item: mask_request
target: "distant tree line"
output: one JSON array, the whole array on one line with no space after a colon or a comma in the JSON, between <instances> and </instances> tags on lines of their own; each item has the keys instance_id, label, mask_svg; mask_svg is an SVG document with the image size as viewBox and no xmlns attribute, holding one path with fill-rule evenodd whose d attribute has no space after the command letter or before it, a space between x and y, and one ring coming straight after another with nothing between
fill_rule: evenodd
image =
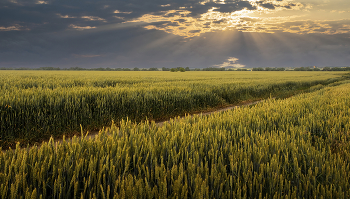
<instances>
[{"instance_id":1,"label":"distant tree line","mask_svg":"<svg viewBox=\"0 0 350 199\"><path fill-rule=\"evenodd\" d=\"M141 69L136 67L132 69L130 68L96 68L88 69L76 67L71 67L73 68L65 69L63 70L82 70L99 71L158 71L158 68L143 68Z\"/></svg>"},{"instance_id":2,"label":"distant tree line","mask_svg":"<svg viewBox=\"0 0 350 199\"><path fill-rule=\"evenodd\" d=\"M141 69L136 67L132 69L130 68L108 68L110 67L105 68L99 67L101 68L87 68L75 67L60 69L58 66L57 68L53 67L49 67L31 68L6 68L2 67L4 68L0 68L0 70L59 70L78 71L159 71L158 68L143 68Z\"/></svg>"},{"instance_id":3,"label":"distant tree line","mask_svg":"<svg viewBox=\"0 0 350 199\"><path fill-rule=\"evenodd\" d=\"M298 68L294 68L294 71L350 71L350 67L325 67L321 69L316 67L302 67Z\"/></svg>"},{"instance_id":4,"label":"distant tree line","mask_svg":"<svg viewBox=\"0 0 350 199\"><path fill-rule=\"evenodd\" d=\"M350 67L325 67L321 68L313 67L298 67L291 70L298 71L350 71ZM283 68L272 68L266 67L268 68L253 68L252 71L284 71L287 69Z\"/></svg>"},{"instance_id":5,"label":"distant tree line","mask_svg":"<svg viewBox=\"0 0 350 199\"><path fill-rule=\"evenodd\" d=\"M253 68L252 71L284 71L287 69L283 68L272 68L268 67L266 68Z\"/></svg>"},{"instance_id":6,"label":"distant tree line","mask_svg":"<svg viewBox=\"0 0 350 199\"><path fill-rule=\"evenodd\" d=\"M74 67L61 69L58 67L51 67L29 68L6 68L2 67L0 70L57 70L80 71L159 71L159 70L158 68L136 68L138 67L132 68L108 68L110 67L105 68L99 67L101 68L88 68ZM212 67L200 69L200 68L191 69L188 67L184 68L182 67L170 68L162 67L160 70L165 71L175 72L196 71L251 71L284 71L287 69L283 68L272 68L268 67L264 68L255 68L251 69L243 68L232 69L222 68L218 68ZM298 71L350 71L350 67L325 67L321 68L313 67L297 67L299 68L289 69L287 70L292 71L290 70Z\"/></svg>"},{"instance_id":7,"label":"distant tree line","mask_svg":"<svg viewBox=\"0 0 350 199\"><path fill-rule=\"evenodd\" d=\"M0 69L1 70L61 70L58 66L57 68L53 67L47 67L33 68L35 69L31 68L27 68L23 67L19 68L7 68L3 67L1 68Z\"/></svg>"},{"instance_id":8,"label":"distant tree line","mask_svg":"<svg viewBox=\"0 0 350 199\"><path fill-rule=\"evenodd\" d=\"M250 71L248 69L244 68L240 68L236 69L236 71ZM230 70L232 70L231 68Z\"/></svg>"},{"instance_id":9,"label":"distant tree line","mask_svg":"<svg viewBox=\"0 0 350 199\"><path fill-rule=\"evenodd\" d=\"M203 71L224 71L227 69L223 68L218 68L210 67L208 68L203 68Z\"/></svg>"},{"instance_id":10,"label":"distant tree line","mask_svg":"<svg viewBox=\"0 0 350 199\"><path fill-rule=\"evenodd\" d=\"M294 71L321 71L321 69L320 68L306 67L300 67L298 68L294 68Z\"/></svg>"},{"instance_id":11,"label":"distant tree line","mask_svg":"<svg viewBox=\"0 0 350 199\"><path fill-rule=\"evenodd\" d=\"M170 68L164 68L163 66L162 70L164 71L177 72L179 71L180 72L190 71L190 68L188 67L185 68L181 67L174 68L168 69Z\"/></svg>"}]
</instances>

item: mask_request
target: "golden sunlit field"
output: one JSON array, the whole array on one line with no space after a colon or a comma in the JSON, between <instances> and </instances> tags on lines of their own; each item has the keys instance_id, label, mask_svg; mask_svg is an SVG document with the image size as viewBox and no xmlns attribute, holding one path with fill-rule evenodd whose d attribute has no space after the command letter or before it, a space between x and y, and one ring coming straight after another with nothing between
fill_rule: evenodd
<instances>
[{"instance_id":1,"label":"golden sunlit field","mask_svg":"<svg viewBox=\"0 0 350 199\"><path fill-rule=\"evenodd\" d=\"M171 73L167 72L131 72L3 71L0 75L1 142L3 149L19 141L15 150L2 151L0 155L0 193L3 198L213 198L350 198L350 123L349 74L342 72L250 72L236 71ZM102 129L95 139L75 138L55 144L53 137L39 147L21 148L23 143L28 144L53 136L59 136L80 131L80 124L84 130ZM232 110L215 113L205 116L197 115L169 121L160 126L154 122L182 115L261 99L267 100L252 106L243 106Z\"/></svg>"}]
</instances>

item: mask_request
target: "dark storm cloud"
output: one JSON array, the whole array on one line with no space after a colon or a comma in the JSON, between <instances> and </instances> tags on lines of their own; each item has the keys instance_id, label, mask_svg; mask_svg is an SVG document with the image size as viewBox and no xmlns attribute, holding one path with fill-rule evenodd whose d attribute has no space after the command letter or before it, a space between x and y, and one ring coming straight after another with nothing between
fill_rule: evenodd
<instances>
[{"instance_id":1,"label":"dark storm cloud","mask_svg":"<svg viewBox=\"0 0 350 199\"><path fill-rule=\"evenodd\" d=\"M67 28L72 27L71 24L81 27L88 26L93 27L108 23L118 23L139 17L145 14L151 13L155 15L159 14L163 14L162 11L175 10L182 8L191 12L190 16L194 17L204 13L213 7L216 7L216 10L222 12L231 12L246 9L250 10L255 9L248 1L234 0L236 1L226 1L226 4L218 4L214 2L200 3L199 1L185 0L152 0L148 1L140 0L116 1L106 0L99 1L91 0L83 1L61 0L49 0L45 1L31 0L9 0L0 2L0 27L7 28L5 27L16 26L21 30L44 31L54 31L63 30ZM177 14L172 12L168 17ZM86 17L95 17L90 19Z\"/></svg>"},{"instance_id":2,"label":"dark storm cloud","mask_svg":"<svg viewBox=\"0 0 350 199\"><path fill-rule=\"evenodd\" d=\"M317 34L313 34L303 35L279 32L277 38L276 35L265 33L247 33L237 32L224 41L220 38L225 38L225 33L205 33L204 35L211 43L206 43L202 40L197 40L198 43L205 43L206 47L201 47L209 52L202 52L207 58L208 56L207 63L211 63L217 60L216 64L220 64L229 57L235 56L239 58L239 62L249 67L290 67L313 66L315 65L320 67L329 66L349 66L350 60L350 38L348 34L331 35ZM209 58L210 54L216 52L217 58L213 59ZM254 38L260 38L260 40L252 39Z\"/></svg>"},{"instance_id":3,"label":"dark storm cloud","mask_svg":"<svg viewBox=\"0 0 350 199\"><path fill-rule=\"evenodd\" d=\"M294 3L289 2L285 2L287 3L282 5L278 3L277 2L284 2L283 1L285 0L275 0L278 1L276 2L273 2L265 0L262 1L257 1L257 4L264 8L272 10L276 9L276 7L281 7L287 9L293 9L293 7L297 7L298 5ZM304 4L300 4L299 6L303 5Z\"/></svg>"},{"instance_id":4,"label":"dark storm cloud","mask_svg":"<svg viewBox=\"0 0 350 199\"><path fill-rule=\"evenodd\" d=\"M271 9L275 9L275 8L274 4L270 3L262 3L261 6L265 8Z\"/></svg>"},{"instance_id":5,"label":"dark storm cloud","mask_svg":"<svg viewBox=\"0 0 350 199\"><path fill-rule=\"evenodd\" d=\"M55 31L65 29L71 24L77 23L83 25L98 25L104 22L99 21L90 21L80 17L94 15L97 14L91 10L87 9L67 6L63 4L56 5L54 4L27 4L12 4L6 7L1 6L0 11L0 26L10 26L14 24L17 24L23 27L23 29L28 29L34 31ZM105 17L102 11L96 15L101 18ZM71 16L68 18L63 18L59 16L65 16L66 15Z\"/></svg>"},{"instance_id":6,"label":"dark storm cloud","mask_svg":"<svg viewBox=\"0 0 350 199\"><path fill-rule=\"evenodd\" d=\"M220 19L222 20L213 21L213 23L218 24L222 23L226 21L226 19Z\"/></svg>"},{"instance_id":7,"label":"dark storm cloud","mask_svg":"<svg viewBox=\"0 0 350 199\"><path fill-rule=\"evenodd\" d=\"M232 12L241 10L245 9L252 10L256 9L256 7L252 6L249 1L242 1L239 0L235 1L225 1L225 4L220 4L216 2L208 2L204 4L202 4L198 2L197 3L185 4L186 5L186 10L192 11L191 12L190 16L195 17L207 12L208 10L213 8L214 7L215 7L215 11L224 12L222 13L228 12Z\"/></svg>"},{"instance_id":8,"label":"dark storm cloud","mask_svg":"<svg viewBox=\"0 0 350 199\"><path fill-rule=\"evenodd\" d=\"M145 24L139 23L123 24L123 22L137 18L150 13L154 15L163 15L165 11L182 9L191 11L191 16L197 16L206 12L214 6L216 7L218 11L229 12L246 8L253 9L248 1L227 1L228 5L225 6L211 2L202 4L198 1L186 0L152 0L148 1L140 0L117 1L107 0L96 1L96 0L77 1L67 0L4 0L0 2L0 67L5 63L14 65L19 64L36 65L41 64L64 63L66 60L71 61L75 59L97 59L109 59L108 54L122 54L129 51L131 53L135 34L141 35L157 31L148 31L142 28ZM178 26L178 23L186 22L186 18L177 20L179 22L158 22L154 25L165 28L172 26ZM175 12L164 17L173 17L170 15L183 15ZM150 36L149 41L155 40ZM201 30L193 30L193 32L198 32ZM102 55L100 56L89 56L91 55ZM84 55L79 57L75 55Z\"/></svg>"},{"instance_id":9,"label":"dark storm cloud","mask_svg":"<svg viewBox=\"0 0 350 199\"><path fill-rule=\"evenodd\" d=\"M218 7L218 9L214 9L217 11L222 12L232 12L241 10L246 8L246 9L250 10L254 10L257 8L253 6L247 1L238 1L236 2L231 2L227 4L211 5L214 7Z\"/></svg>"},{"instance_id":10,"label":"dark storm cloud","mask_svg":"<svg viewBox=\"0 0 350 199\"><path fill-rule=\"evenodd\" d=\"M231 56L239 57L240 63L250 67L295 67L315 65L320 66L334 65L343 66L349 65L350 61L350 38L346 35L334 35L330 36L319 34L314 34L305 36L288 33L277 33L278 37L265 33L245 33L234 31L230 33L219 32L213 33L206 33L202 36L183 43L183 38L155 30L147 30L136 28L123 29L103 32L94 32L67 37L63 35L54 37L46 34L38 35L30 35L7 41L4 46L0 45L0 67L39 67L48 66L65 68L78 66L87 68L108 67L114 68L119 67L139 68L156 67L194 67L198 68L209 67L219 64ZM255 37L262 38L261 43L256 43ZM227 34L232 35L227 38Z\"/></svg>"},{"instance_id":11,"label":"dark storm cloud","mask_svg":"<svg viewBox=\"0 0 350 199\"><path fill-rule=\"evenodd\" d=\"M236 30L208 32L200 33L203 28L210 29L211 25L223 25L228 20L222 19L207 21L200 21L199 16L213 8L217 12L228 13L245 9L250 10L258 9L248 1L232 0L221 4L211 1L205 3L189 0L98 0L87 0L83 1L69 0L49 0L45 1L31 0L1 0L0 5L0 67L39 67L48 66L65 68L70 67L138 67L142 68L151 67L211 67L222 63L230 57L238 57L240 63L250 67L279 67L313 65L331 65L332 61L341 64L350 63L349 35L338 31L349 32L350 25L349 21L331 21L326 24L305 21L297 22L283 23L277 31L278 37L285 40L277 40L272 34L260 33L242 33L237 30L251 30L250 24L258 23L259 19L241 17L240 21L251 22L237 25ZM170 28L185 29L189 26L193 27L193 22L203 22L203 26L198 25L187 31L201 35L189 39L173 34L165 32ZM297 4L288 3L279 5L283 0L276 0L275 3L268 1L257 2L258 6L273 10L281 6L287 9L292 9ZM128 22L146 15L161 16L161 21L139 22ZM281 29L294 30L298 33L311 33L307 31L312 29L312 35L300 35L288 33L283 33ZM151 25L156 26L164 31L143 28ZM264 37L265 43L254 43L258 37ZM324 35L320 34L329 31L338 35ZM189 14L183 13L190 10Z\"/></svg>"},{"instance_id":12,"label":"dark storm cloud","mask_svg":"<svg viewBox=\"0 0 350 199\"><path fill-rule=\"evenodd\" d=\"M0 45L0 67L35 67L52 66L64 68L77 66L86 68L97 67L153 67L151 60L158 60L164 57L164 52L173 45L180 42L182 38L176 37L168 40L167 45L163 44L159 50L156 48L147 48L143 51L141 48L149 45L157 39L169 36L166 33L154 30L146 30L134 27L134 28L123 29L100 32L95 32L91 31L79 34L42 34L38 35L34 34L27 34L24 36L19 36L13 39L8 39Z\"/></svg>"}]
</instances>

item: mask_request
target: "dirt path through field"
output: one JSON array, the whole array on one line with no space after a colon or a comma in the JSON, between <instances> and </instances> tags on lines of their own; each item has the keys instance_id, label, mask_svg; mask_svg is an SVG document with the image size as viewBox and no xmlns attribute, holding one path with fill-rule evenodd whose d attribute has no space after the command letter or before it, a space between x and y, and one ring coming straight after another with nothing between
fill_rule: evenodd
<instances>
[{"instance_id":1,"label":"dirt path through field","mask_svg":"<svg viewBox=\"0 0 350 199\"><path fill-rule=\"evenodd\" d=\"M201 115L203 116L219 112L221 112L237 108L243 106L247 106L256 104L265 100L258 100L260 101L249 102L245 102L238 105L230 106L223 108L217 109L212 111L204 112L197 113L185 116L178 118L180 119L190 116ZM157 126L159 127L163 125L163 123L170 121L171 120L165 120L167 121L156 122Z\"/></svg>"},{"instance_id":2,"label":"dirt path through field","mask_svg":"<svg viewBox=\"0 0 350 199\"><path fill-rule=\"evenodd\" d=\"M227 107L214 110L210 110L205 112L201 112L187 115L176 119L177 120L190 116L192 117L196 115L201 115L203 116L219 112L221 112L237 108L243 106L245 106L254 105L266 100L266 99L257 101L249 102L243 102L239 104L230 106ZM86 139L93 139L98 135L99 131L88 131L88 134L85 138ZM156 124L159 128L160 127L166 122L170 121L170 119L168 120L156 122ZM54 140L56 145L61 143L63 142L63 138L57 138ZM65 140L69 142L73 139L71 138L66 138ZM39 146L45 142L49 142L48 141L44 141L40 144L36 146ZM2 151L4 152L8 150L3 149ZM82 138L80 137L82 136L78 136L78 139ZM85 135L87 132L84 132ZM14 150L16 149L11 149Z\"/></svg>"},{"instance_id":3,"label":"dirt path through field","mask_svg":"<svg viewBox=\"0 0 350 199\"><path fill-rule=\"evenodd\" d=\"M218 109L206 112L202 112L188 115L180 117L180 118L177 119L182 119L189 116L201 115L203 116L219 112L221 112L237 108L243 106L245 106L254 105L266 100L266 99L257 101L249 102L244 102L237 105L230 106L223 108ZM89 131L88 135L85 137L88 139L93 139L98 135L99 131ZM168 120L157 122L156 123L157 126L160 127L166 122L170 121L170 119ZM63 141L62 137L61 139L55 139L56 144L57 143L61 143ZM66 141L68 140L67 138ZM174 119L173 117L172 119ZM86 132L85 133L86 135Z\"/></svg>"}]
</instances>

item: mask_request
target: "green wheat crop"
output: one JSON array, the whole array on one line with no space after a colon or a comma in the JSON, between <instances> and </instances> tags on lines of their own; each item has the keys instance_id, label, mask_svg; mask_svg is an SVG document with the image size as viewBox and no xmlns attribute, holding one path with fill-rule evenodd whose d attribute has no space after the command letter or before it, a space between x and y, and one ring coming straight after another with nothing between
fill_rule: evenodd
<instances>
[{"instance_id":1,"label":"green wheat crop","mask_svg":"<svg viewBox=\"0 0 350 199\"><path fill-rule=\"evenodd\" d=\"M283 100L269 99L252 107L243 107L206 116L199 115L171 120L158 127L153 121L150 125L146 122L135 124L128 120L122 120L117 127L113 125L109 128L103 129L95 139L78 138L58 144L54 143L53 139L39 147L21 149L18 144L15 150L0 153L0 193L2 198L350 198L350 192L350 83L333 84L313 92L302 94Z\"/></svg>"},{"instance_id":2,"label":"green wheat crop","mask_svg":"<svg viewBox=\"0 0 350 199\"><path fill-rule=\"evenodd\" d=\"M72 132L79 132L81 124L86 130L93 130L110 125L112 120L118 122L127 118L135 122L150 120L162 120L187 113L204 110L215 107L221 107L247 100L255 100L288 93L318 85L318 89L329 83L337 82L346 78L345 73L333 72L303 72L244 72L240 73L224 72L191 72L178 74L162 72L150 72L146 73L138 72L94 72L90 71L80 72L75 71L71 72L63 71L59 72L37 71L2 71L0 75L0 146L7 146L18 141L25 145L28 143L52 136L56 136Z\"/></svg>"}]
</instances>

